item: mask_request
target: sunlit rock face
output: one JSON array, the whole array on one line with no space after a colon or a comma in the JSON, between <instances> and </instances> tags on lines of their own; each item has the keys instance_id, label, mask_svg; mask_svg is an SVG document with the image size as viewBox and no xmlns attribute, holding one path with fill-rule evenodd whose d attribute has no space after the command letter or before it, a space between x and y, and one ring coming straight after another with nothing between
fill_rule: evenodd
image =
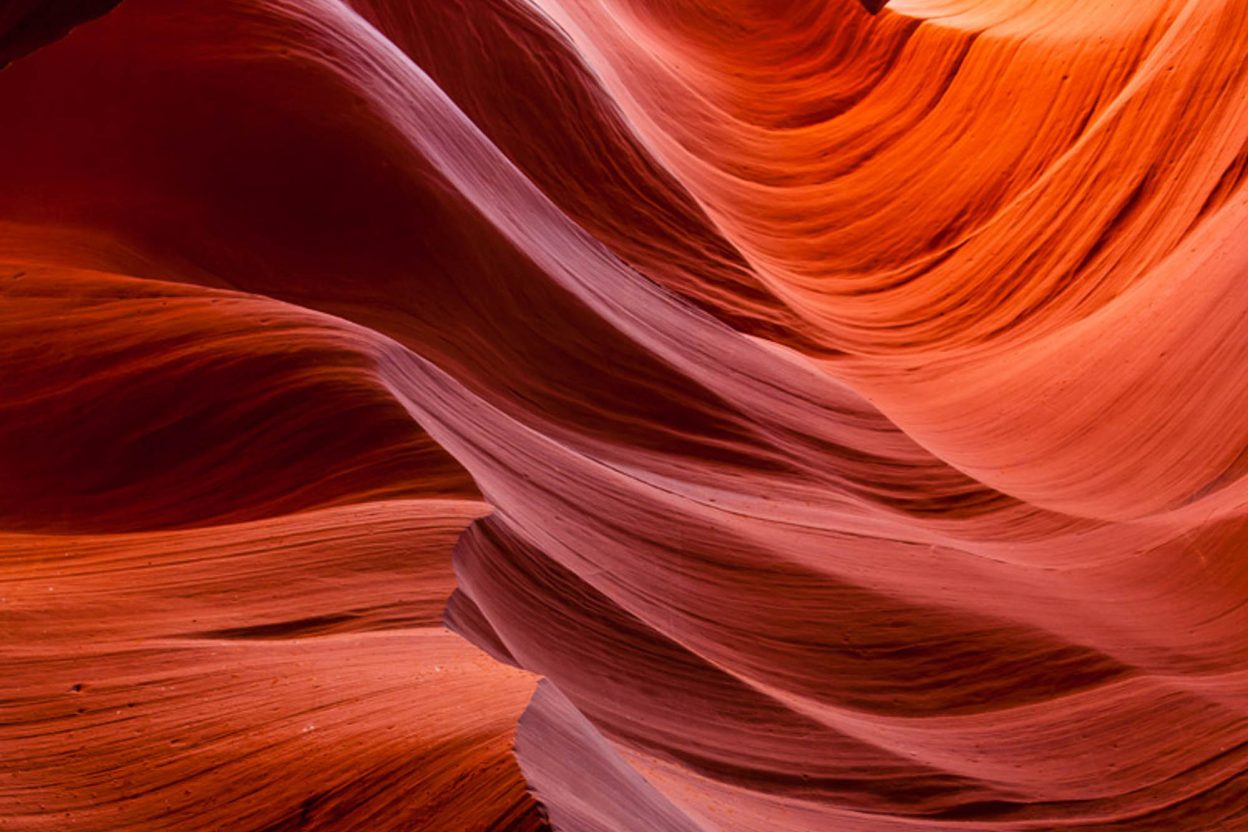
<instances>
[{"instance_id":1,"label":"sunlit rock face","mask_svg":"<svg viewBox=\"0 0 1248 832\"><path fill-rule=\"evenodd\" d=\"M200 0L73 4L23 0L0 20L0 354L0 830L298 830L840 832L1237 832L1248 822L1248 0Z\"/></svg>"}]
</instances>

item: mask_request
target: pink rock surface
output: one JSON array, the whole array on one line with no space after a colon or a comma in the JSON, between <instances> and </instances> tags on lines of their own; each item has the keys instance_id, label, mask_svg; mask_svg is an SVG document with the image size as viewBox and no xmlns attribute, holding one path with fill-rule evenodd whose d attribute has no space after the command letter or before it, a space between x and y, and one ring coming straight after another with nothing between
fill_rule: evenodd
<instances>
[{"instance_id":1,"label":"pink rock surface","mask_svg":"<svg viewBox=\"0 0 1248 832\"><path fill-rule=\"evenodd\" d=\"M1248 478L1248 288L1248 2L980 0L448 0L436 4L387 0L130 0L17 58L0 76L0 661L0 829L675 830L766 832L1237 830L1248 828Z\"/></svg>"}]
</instances>

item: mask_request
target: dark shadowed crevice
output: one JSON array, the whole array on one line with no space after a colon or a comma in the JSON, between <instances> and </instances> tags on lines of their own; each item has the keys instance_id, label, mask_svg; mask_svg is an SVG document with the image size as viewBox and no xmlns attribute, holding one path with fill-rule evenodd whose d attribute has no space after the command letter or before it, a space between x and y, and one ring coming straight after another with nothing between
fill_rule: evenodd
<instances>
[{"instance_id":1,"label":"dark shadowed crevice","mask_svg":"<svg viewBox=\"0 0 1248 832\"><path fill-rule=\"evenodd\" d=\"M5 0L0 6L0 71L12 62L62 38L77 26L104 15L120 4L121 0Z\"/></svg>"}]
</instances>

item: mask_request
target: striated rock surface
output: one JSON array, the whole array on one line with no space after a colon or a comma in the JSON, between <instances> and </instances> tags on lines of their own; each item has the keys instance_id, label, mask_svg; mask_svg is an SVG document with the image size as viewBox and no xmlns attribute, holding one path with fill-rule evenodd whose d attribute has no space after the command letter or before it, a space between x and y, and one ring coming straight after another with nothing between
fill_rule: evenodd
<instances>
[{"instance_id":1,"label":"striated rock surface","mask_svg":"<svg viewBox=\"0 0 1248 832\"><path fill-rule=\"evenodd\" d=\"M1248 830L1248 190L1248 3L1243 0L777 0L126 0L89 23L51 2L18 10L60 22L0 75L0 829L31 830L677 830L684 832Z\"/></svg>"}]
</instances>

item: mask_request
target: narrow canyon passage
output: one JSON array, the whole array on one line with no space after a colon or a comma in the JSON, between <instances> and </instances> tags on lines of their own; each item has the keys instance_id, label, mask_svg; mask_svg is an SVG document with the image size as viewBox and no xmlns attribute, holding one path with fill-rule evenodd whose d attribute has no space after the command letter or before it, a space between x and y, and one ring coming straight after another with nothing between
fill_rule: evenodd
<instances>
[{"instance_id":1,"label":"narrow canyon passage","mask_svg":"<svg viewBox=\"0 0 1248 832\"><path fill-rule=\"evenodd\" d=\"M0 830L302 830L805 832L1231 832L1248 829L1248 15L1248 0L221 0L20 1L0 19L0 611Z\"/></svg>"}]
</instances>

